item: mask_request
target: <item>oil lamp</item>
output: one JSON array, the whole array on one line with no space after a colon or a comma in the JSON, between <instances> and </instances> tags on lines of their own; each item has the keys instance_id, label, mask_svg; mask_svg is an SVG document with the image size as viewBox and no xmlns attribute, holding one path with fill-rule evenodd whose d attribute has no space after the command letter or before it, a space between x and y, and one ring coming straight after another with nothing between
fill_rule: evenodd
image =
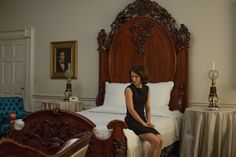
<instances>
[{"instance_id":1,"label":"oil lamp","mask_svg":"<svg viewBox=\"0 0 236 157\"><path fill-rule=\"evenodd\" d=\"M215 64L213 61L212 65L212 69L210 71L209 69L208 75L209 79L210 77L211 83L210 91L208 99L209 103L208 108L210 110L218 110L219 108L218 104L217 106L218 99L216 85L216 80L219 76L219 75L218 71L215 68Z\"/></svg>"},{"instance_id":2,"label":"oil lamp","mask_svg":"<svg viewBox=\"0 0 236 157\"><path fill-rule=\"evenodd\" d=\"M71 78L73 75L73 71L71 70L70 63L68 63L68 68L65 73L66 79L67 77L66 89L64 93L65 96L64 101L69 101L69 99L72 95L72 89Z\"/></svg>"}]
</instances>

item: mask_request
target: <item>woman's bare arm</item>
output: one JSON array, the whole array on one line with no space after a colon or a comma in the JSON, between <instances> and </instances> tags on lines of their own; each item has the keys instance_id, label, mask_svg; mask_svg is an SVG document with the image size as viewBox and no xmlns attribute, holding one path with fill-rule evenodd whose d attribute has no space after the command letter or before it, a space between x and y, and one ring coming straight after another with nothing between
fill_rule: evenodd
<instances>
[{"instance_id":1,"label":"woman's bare arm","mask_svg":"<svg viewBox=\"0 0 236 157\"><path fill-rule=\"evenodd\" d=\"M150 127L154 127L154 126L151 121L151 108L150 101L150 97L151 93L150 95L151 92L149 87L148 93L148 97L147 102L145 108L147 119L147 123Z\"/></svg>"}]
</instances>

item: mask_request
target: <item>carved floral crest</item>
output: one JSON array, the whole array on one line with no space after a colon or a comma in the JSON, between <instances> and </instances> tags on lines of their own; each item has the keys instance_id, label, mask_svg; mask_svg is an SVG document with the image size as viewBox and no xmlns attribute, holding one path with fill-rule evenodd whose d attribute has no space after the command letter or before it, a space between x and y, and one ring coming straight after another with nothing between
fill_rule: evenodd
<instances>
[{"instance_id":1,"label":"carved floral crest","mask_svg":"<svg viewBox=\"0 0 236 157\"><path fill-rule=\"evenodd\" d=\"M179 29L177 29L175 19L168 13L166 9L162 7L157 3L153 1L147 0L137 0L132 3L126 6L124 10L119 13L114 21L111 26L111 31L108 36L103 28L102 30L101 30L97 39L98 41L99 46L98 50L106 50L110 47L111 41L114 35L122 24L131 19L140 16L147 16L156 20L167 28L174 42L176 43L177 47L181 47L181 45L185 45L185 46L189 47L190 35L186 26L182 24L181 24ZM144 39L137 39L140 40L135 42L141 42L141 40L145 40L145 35L143 34ZM142 54L142 47L138 47L139 50Z\"/></svg>"}]
</instances>

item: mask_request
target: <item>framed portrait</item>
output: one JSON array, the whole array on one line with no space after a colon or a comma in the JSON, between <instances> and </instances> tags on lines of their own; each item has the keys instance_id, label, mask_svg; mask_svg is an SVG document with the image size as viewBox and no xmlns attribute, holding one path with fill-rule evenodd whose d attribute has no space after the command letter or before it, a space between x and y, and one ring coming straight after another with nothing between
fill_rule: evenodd
<instances>
[{"instance_id":1,"label":"framed portrait","mask_svg":"<svg viewBox=\"0 0 236 157\"><path fill-rule=\"evenodd\" d=\"M65 72L69 69L71 69L73 74L72 77L72 79L76 79L77 77L77 59L78 49L78 45L77 41L73 40L75 41L63 41L51 42L51 79L66 79L66 77Z\"/></svg>"}]
</instances>

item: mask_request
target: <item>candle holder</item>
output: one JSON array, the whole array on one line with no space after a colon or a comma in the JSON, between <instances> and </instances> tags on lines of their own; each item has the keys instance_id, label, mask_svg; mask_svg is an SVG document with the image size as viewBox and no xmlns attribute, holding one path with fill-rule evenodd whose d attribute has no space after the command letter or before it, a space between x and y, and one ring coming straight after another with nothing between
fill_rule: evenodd
<instances>
[{"instance_id":1,"label":"candle holder","mask_svg":"<svg viewBox=\"0 0 236 157\"><path fill-rule=\"evenodd\" d=\"M219 106L217 104L218 100L217 91L216 84L216 80L219 76L219 75L218 71L213 68L213 70L211 70L208 72L208 76L210 79L211 80L211 84L210 91L208 99L209 103L208 108L210 110L219 110Z\"/></svg>"},{"instance_id":2,"label":"candle holder","mask_svg":"<svg viewBox=\"0 0 236 157\"><path fill-rule=\"evenodd\" d=\"M68 64L68 68L65 73L65 75L67 79L66 88L64 94L65 96L64 101L69 101L69 100L72 95L72 90L71 77L73 76L73 72L70 67L70 64Z\"/></svg>"}]
</instances>

